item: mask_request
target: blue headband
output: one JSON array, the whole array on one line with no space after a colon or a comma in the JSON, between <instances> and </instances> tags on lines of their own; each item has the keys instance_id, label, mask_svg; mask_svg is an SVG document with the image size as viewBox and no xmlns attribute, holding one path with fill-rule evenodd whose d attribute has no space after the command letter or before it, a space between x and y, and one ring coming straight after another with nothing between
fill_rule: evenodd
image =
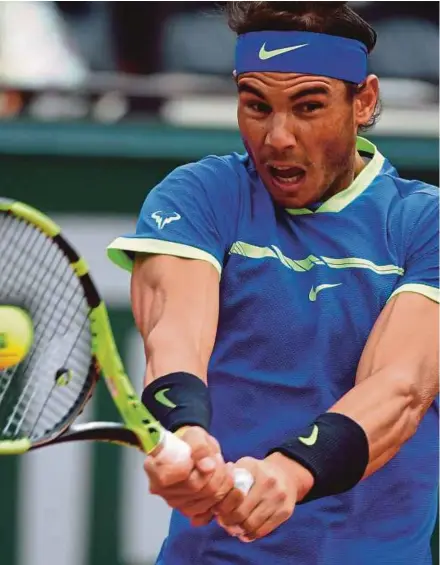
<instances>
[{"instance_id":1,"label":"blue headband","mask_svg":"<svg viewBox=\"0 0 440 565\"><path fill-rule=\"evenodd\" d=\"M325 76L359 84L367 77L367 48L363 43L356 40L324 34L307 32L287 31L260 31L238 35L235 58L235 69L238 75L248 72L271 72L294 73Z\"/></svg>"}]
</instances>

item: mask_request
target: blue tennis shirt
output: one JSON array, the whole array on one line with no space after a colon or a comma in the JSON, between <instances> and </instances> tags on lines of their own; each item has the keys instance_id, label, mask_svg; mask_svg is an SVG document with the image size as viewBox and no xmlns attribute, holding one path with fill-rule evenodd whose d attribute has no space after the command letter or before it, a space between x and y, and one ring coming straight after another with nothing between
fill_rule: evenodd
<instances>
[{"instance_id":1,"label":"blue tennis shirt","mask_svg":"<svg viewBox=\"0 0 440 565\"><path fill-rule=\"evenodd\" d=\"M212 156L176 169L148 194L138 220L135 233L117 238L108 248L109 258L130 271L133 252L166 254L209 261L220 275L220 312L217 336L209 368L208 381L214 412L211 433L219 440L226 460L234 461L243 456L263 457L268 449L300 430L352 388L359 359L373 325L389 299L402 291L416 292L438 302L438 189L421 182L404 180L371 143L359 137L358 150L368 163L351 185L315 209L287 210L275 205L247 155ZM430 565L430 539L436 519L438 483L438 402L428 409L416 433L389 463L347 493L300 505L288 521L264 539L245 544L229 536L215 523L196 529L179 512L173 512L168 535L156 564L160 565Z\"/></svg>"}]
</instances>

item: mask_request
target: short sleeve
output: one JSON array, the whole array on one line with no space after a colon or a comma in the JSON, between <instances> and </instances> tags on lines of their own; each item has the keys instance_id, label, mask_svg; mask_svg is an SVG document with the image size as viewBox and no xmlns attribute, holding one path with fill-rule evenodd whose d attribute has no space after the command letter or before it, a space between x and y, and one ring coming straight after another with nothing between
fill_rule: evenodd
<instances>
[{"instance_id":1,"label":"short sleeve","mask_svg":"<svg viewBox=\"0 0 440 565\"><path fill-rule=\"evenodd\" d=\"M424 205L417 213L413 212L411 234L406 243L404 274L390 298L402 292L415 292L423 295L437 302L440 302L439 283L439 201L438 196L424 195Z\"/></svg>"},{"instance_id":2,"label":"short sleeve","mask_svg":"<svg viewBox=\"0 0 440 565\"><path fill-rule=\"evenodd\" d=\"M135 253L163 254L208 261L221 273L224 259L232 242L236 230L239 201L240 178L233 161L220 157L208 157L201 161L177 168L150 192L145 200L138 218L135 233L123 235L114 240L107 249L108 257L117 265L130 271Z\"/></svg>"}]
</instances>

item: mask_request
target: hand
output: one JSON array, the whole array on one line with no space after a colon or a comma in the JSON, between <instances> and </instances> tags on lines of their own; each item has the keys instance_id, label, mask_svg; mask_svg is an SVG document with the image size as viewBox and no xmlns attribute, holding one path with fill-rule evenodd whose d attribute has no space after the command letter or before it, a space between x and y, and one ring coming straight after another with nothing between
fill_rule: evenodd
<instances>
[{"instance_id":1,"label":"hand","mask_svg":"<svg viewBox=\"0 0 440 565\"><path fill-rule=\"evenodd\" d=\"M218 442L202 428L189 426L179 431L179 437L191 447L191 459L182 463L164 464L160 461L160 457L148 457L144 464L144 469L149 477L151 493L159 495L171 506L190 518L197 515L204 515L204 523L208 523L213 517L210 509L222 500L224 496L234 489L233 474L233 465L224 462Z\"/></svg>"},{"instance_id":2,"label":"hand","mask_svg":"<svg viewBox=\"0 0 440 565\"><path fill-rule=\"evenodd\" d=\"M238 536L241 541L250 542L267 535L291 517L297 501L301 500L313 485L313 477L309 471L296 462L279 453L273 453L263 460L246 457L236 462L236 467L245 468L251 472L255 482L248 495L238 505L233 495L229 494L214 508L219 524L232 535Z\"/></svg>"}]
</instances>

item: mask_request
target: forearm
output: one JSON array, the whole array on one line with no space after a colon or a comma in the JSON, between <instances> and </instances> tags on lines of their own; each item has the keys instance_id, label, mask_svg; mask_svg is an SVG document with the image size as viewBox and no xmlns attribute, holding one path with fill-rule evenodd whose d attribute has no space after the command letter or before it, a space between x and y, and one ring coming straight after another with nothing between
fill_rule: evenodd
<instances>
[{"instance_id":1,"label":"forearm","mask_svg":"<svg viewBox=\"0 0 440 565\"><path fill-rule=\"evenodd\" d=\"M387 463L399 450L402 445L414 434L424 411L421 400L410 380L391 373L391 371L382 370L359 383L339 400L329 411L343 414L350 418L360 425L367 435L369 446L369 462L363 478L370 475Z\"/></svg>"},{"instance_id":2,"label":"forearm","mask_svg":"<svg viewBox=\"0 0 440 565\"><path fill-rule=\"evenodd\" d=\"M153 330L144 341L145 345L145 351L147 362L145 380L145 385L158 378L164 375L177 372L185 372L193 374L197 376L206 382L207 376L207 363L206 356L200 346L191 339L188 332L177 324L167 324L159 321Z\"/></svg>"},{"instance_id":3,"label":"forearm","mask_svg":"<svg viewBox=\"0 0 440 565\"><path fill-rule=\"evenodd\" d=\"M170 373L185 372L198 376L206 383L207 369L215 338L218 315L218 274L211 265L202 261L181 259L174 257L155 256L141 259L136 262L133 273L131 289L133 312L137 326L143 339L147 363L145 384Z\"/></svg>"},{"instance_id":4,"label":"forearm","mask_svg":"<svg viewBox=\"0 0 440 565\"><path fill-rule=\"evenodd\" d=\"M413 435L424 412L428 406L415 392L415 388L409 384L410 380L402 375L396 377L391 370L379 372L360 382L327 411L316 418L315 422L275 449L287 457L283 463L298 480L298 501L307 500L344 492L379 469L395 455L405 441ZM315 481L311 483L310 473L298 472L298 464L310 472Z\"/></svg>"}]
</instances>

